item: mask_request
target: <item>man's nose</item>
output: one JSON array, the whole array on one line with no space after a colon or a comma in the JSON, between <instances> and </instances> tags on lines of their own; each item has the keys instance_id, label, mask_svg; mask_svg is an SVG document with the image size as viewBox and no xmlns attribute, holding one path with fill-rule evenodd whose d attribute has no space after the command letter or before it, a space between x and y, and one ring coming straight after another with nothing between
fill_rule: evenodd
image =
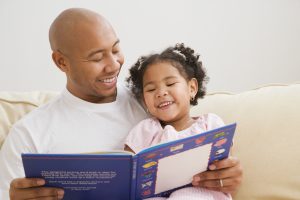
<instances>
[{"instance_id":1,"label":"man's nose","mask_svg":"<svg viewBox=\"0 0 300 200\"><path fill-rule=\"evenodd\" d=\"M108 73L116 71L120 69L121 65L120 61L118 56L114 55L109 55L107 59L107 62L105 68L105 72Z\"/></svg>"}]
</instances>

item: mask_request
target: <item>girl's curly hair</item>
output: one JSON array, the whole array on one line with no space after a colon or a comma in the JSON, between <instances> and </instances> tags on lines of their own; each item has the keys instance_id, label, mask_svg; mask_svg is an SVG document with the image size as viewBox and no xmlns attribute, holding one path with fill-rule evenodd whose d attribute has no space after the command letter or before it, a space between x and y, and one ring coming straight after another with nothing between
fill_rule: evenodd
<instances>
[{"instance_id":1,"label":"girl's curly hair","mask_svg":"<svg viewBox=\"0 0 300 200\"><path fill-rule=\"evenodd\" d=\"M198 90L194 98L190 102L191 105L197 105L198 99L203 98L206 93L206 84L209 79L206 74L206 70L203 68L202 63L199 59L199 55L195 54L194 50L189 47L186 47L183 43L177 44L173 47L169 47L159 54L153 54L146 56L141 56L135 64L129 69L130 75L126 80L130 89L140 102L143 98L143 77L146 70L148 66L157 63L164 62L168 62L178 69L181 75L188 81L192 79L192 78L196 78L198 83Z\"/></svg>"}]
</instances>

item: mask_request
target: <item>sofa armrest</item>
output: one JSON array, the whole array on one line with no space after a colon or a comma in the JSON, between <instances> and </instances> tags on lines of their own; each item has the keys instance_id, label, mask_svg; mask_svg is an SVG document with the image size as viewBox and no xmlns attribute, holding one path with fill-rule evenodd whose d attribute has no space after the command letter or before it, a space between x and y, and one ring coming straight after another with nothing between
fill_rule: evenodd
<instances>
[{"instance_id":1,"label":"sofa armrest","mask_svg":"<svg viewBox=\"0 0 300 200\"><path fill-rule=\"evenodd\" d=\"M4 141L4 140L13 124L17 121L23 116L27 113L39 106L45 103L54 97L58 94L57 92L43 91L36 91L34 92L0 92L0 148Z\"/></svg>"}]
</instances>

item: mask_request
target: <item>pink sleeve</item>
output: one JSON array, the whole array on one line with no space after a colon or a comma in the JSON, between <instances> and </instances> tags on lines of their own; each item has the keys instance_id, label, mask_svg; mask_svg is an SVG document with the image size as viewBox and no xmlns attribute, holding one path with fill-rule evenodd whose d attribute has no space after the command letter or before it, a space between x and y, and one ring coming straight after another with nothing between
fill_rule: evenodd
<instances>
[{"instance_id":1,"label":"pink sleeve","mask_svg":"<svg viewBox=\"0 0 300 200\"><path fill-rule=\"evenodd\" d=\"M207 116L207 130L210 130L218 128L224 126L225 124L221 118L217 115L213 113L208 113Z\"/></svg>"},{"instance_id":2,"label":"pink sleeve","mask_svg":"<svg viewBox=\"0 0 300 200\"><path fill-rule=\"evenodd\" d=\"M142 149L150 147L152 141L154 137L158 132L160 127L161 127L158 121L153 119L154 118L150 118L141 121L132 129L131 130L125 141L125 144L129 147L136 153L140 152Z\"/></svg>"},{"instance_id":3,"label":"pink sleeve","mask_svg":"<svg viewBox=\"0 0 300 200\"><path fill-rule=\"evenodd\" d=\"M225 126L225 124L221 118L217 115L212 113L209 113L208 116L207 120L208 124L208 126L211 126L210 129L207 130L218 128L218 127ZM233 146L234 142L234 140L232 140L232 142L231 146Z\"/></svg>"}]
</instances>

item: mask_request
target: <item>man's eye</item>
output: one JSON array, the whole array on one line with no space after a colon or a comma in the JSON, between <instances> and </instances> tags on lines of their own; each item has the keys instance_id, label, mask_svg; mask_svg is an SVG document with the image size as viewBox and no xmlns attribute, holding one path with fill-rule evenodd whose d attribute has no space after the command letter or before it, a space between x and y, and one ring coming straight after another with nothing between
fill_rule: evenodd
<instances>
[{"instance_id":1,"label":"man's eye","mask_svg":"<svg viewBox=\"0 0 300 200\"><path fill-rule=\"evenodd\" d=\"M103 59L101 58L94 58L96 59L91 59L91 61L95 62L99 62Z\"/></svg>"},{"instance_id":2,"label":"man's eye","mask_svg":"<svg viewBox=\"0 0 300 200\"><path fill-rule=\"evenodd\" d=\"M113 50L112 52L113 54L117 54L121 51L117 50Z\"/></svg>"}]
</instances>

